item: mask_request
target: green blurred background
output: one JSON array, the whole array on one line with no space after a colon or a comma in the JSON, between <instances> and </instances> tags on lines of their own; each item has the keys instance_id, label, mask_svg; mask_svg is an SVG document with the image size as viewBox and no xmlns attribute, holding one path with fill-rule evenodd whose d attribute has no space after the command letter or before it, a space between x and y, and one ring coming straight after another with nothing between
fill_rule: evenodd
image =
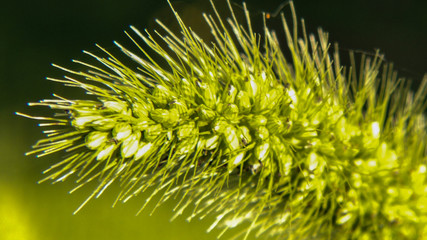
<instances>
[{"instance_id":1,"label":"green blurred background","mask_svg":"<svg viewBox=\"0 0 427 240\"><path fill-rule=\"evenodd\" d=\"M33 156L25 157L24 154L36 140L42 137L36 122L13 115L15 111L33 114L47 114L46 109L30 108L25 103L51 97L52 92L71 98L78 96L81 92L68 89L58 84L44 80L46 76L61 77L64 73L50 66L50 62L75 69L81 68L72 64L71 59L89 59L80 51L84 49L100 54L94 43L98 43L110 51L117 53L112 41L116 40L126 46L132 45L123 32L133 25L142 30L157 28L154 19L158 18L173 28L177 26L165 0L83 0L65 1L41 0L37 1L13 1L3 2L0 8L0 154L0 239L6 240L113 239L215 239L219 230L206 235L206 229L215 218L187 223L183 217L169 223L173 201L162 206L150 218L148 210L137 216L135 214L144 201L144 196L139 196L128 203L111 208L117 189L115 185L99 199L92 201L77 215L71 214L90 192L91 188L86 188L71 195L66 193L74 186L71 181L54 185L37 183L42 177L42 171L59 159L59 155L38 159ZM315 32L318 26L330 33L331 42L339 42L344 60L348 54L346 49L354 49L372 52L378 47L385 54L387 60L394 62L401 76L406 76L416 81L421 79L427 68L427 1L395 0L383 1L295 0L298 17L304 18L309 32ZM210 12L210 6L207 0L172 1L186 23L207 38L209 31L201 16L201 12ZM273 12L283 1L279 0L247 1L248 7L254 17L253 23L261 23L261 11ZM280 20L274 18L269 20L270 27L281 33ZM218 8L223 9L225 5L223 0L218 0ZM254 27L260 29L260 24Z\"/></svg>"}]
</instances>

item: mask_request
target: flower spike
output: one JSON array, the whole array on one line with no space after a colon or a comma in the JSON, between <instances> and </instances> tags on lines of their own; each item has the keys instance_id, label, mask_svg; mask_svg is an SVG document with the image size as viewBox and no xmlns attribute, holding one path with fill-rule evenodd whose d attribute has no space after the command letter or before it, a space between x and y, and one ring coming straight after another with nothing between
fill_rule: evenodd
<instances>
[{"instance_id":1,"label":"flower spike","mask_svg":"<svg viewBox=\"0 0 427 240\"><path fill-rule=\"evenodd\" d=\"M140 67L132 70L99 45L104 57L86 52L96 63L74 62L87 68L88 72L80 72L53 65L68 73L63 79L49 79L69 86L81 88L91 97L71 100L58 96L29 105L50 107L55 113L52 117L34 117L24 114L19 115L41 121L40 126L47 127L46 138L39 140L28 154L45 155L60 152L65 158L45 171L45 181L59 182L74 177L79 188L95 180L98 185L76 213L90 200L98 197L114 182L120 183L121 188L116 201L125 202L142 192L153 189L143 208L155 195L160 195L159 205L176 195L182 199L175 208L177 217L187 209L192 209L188 219L213 215L218 217L209 229L220 228L226 230L245 223L247 227L238 237L246 238L253 230L255 235L280 239L427 239L427 160L425 112L426 108L427 76L416 93L411 92L407 83L398 79L391 66L383 63L379 52L373 57L363 57L358 73L355 62L349 69L340 65L337 46L332 55L326 34L320 30L318 36L307 35L302 21L303 36L299 39L297 22L293 3L289 2L293 20L291 29L282 13L286 49L282 49L274 32L265 27L262 35L253 32L249 13L244 5L247 25L238 22L230 3L231 18L224 22L211 1L216 16L204 15L214 37L215 43L206 43L185 24L170 4L181 29L181 35L175 35L163 23L158 23L166 33L157 37L131 27L132 33L126 33L142 53L132 52L118 42L114 44ZM158 62L140 44L141 40L162 58L162 63ZM287 50L292 58L284 57Z\"/></svg>"}]
</instances>

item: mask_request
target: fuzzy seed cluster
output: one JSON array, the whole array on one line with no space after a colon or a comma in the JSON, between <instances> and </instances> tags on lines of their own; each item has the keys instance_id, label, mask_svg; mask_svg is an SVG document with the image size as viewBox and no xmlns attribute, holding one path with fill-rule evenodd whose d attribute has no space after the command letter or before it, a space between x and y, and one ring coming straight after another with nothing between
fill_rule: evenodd
<instances>
[{"instance_id":1,"label":"fuzzy seed cluster","mask_svg":"<svg viewBox=\"0 0 427 240\"><path fill-rule=\"evenodd\" d=\"M47 122L43 126L52 127L44 132L47 137L36 144L32 152L42 156L58 152L64 153L64 159L46 171L49 175L44 180L62 181L71 176L76 177L77 189L94 180L98 181L98 186L83 204L99 195L114 182L120 182L123 187L116 200L124 202L148 189L153 189L144 206L156 195L161 195L160 204L174 196L182 197L174 217L181 215L187 208L192 209L187 220L212 214L218 217L209 230L216 228L228 229L243 225L245 230L238 237L248 237L253 230L256 236L301 239L427 239L427 187L426 172L427 158L425 113L426 77L417 93L412 93L406 85L398 80L390 67L382 64L380 55L362 60L357 78L355 66L345 70L339 63L338 53L331 56L326 34L320 31L317 40L313 35L298 37L295 17L293 34L282 15L287 50L280 48L276 35L265 27L263 35L252 33L249 12L245 11L248 27L243 27L230 6L232 16L228 28L212 6L218 18L204 15L216 42L206 43L185 25L173 9L182 31L182 36L177 36L160 22L165 34L157 37L143 33L132 27L135 34L165 61L159 64L128 34L141 50L139 55L118 44L123 53L140 66L138 70L131 69L103 49L106 58L91 54L99 64L95 65L75 61L89 68L89 72L78 72L63 68L70 76L52 80L84 89L93 100L70 100L62 97L31 104L47 106L56 111L55 117L36 117ZM288 51L293 59L286 59L283 51Z\"/></svg>"}]
</instances>

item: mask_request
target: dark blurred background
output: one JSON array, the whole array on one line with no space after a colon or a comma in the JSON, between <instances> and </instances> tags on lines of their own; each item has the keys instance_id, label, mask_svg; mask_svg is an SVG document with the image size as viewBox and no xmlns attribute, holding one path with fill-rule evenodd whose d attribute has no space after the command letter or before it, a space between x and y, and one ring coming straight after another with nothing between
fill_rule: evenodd
<instances>
[{"instance_id":1,"label":"dark blurred background","mask_svg":"<svg viewBox=\"0 0 427 240\"><path fill-rule=\"evenodd\" d=\"M86 50L96 53L102 53L93 44L97 43L114 53L118 53L112 41L116 40L126 46L132 45L123 32L133 25L141 30L158 28L154 20L158 18L173 29L177 25L165 0L83 0L65 1L42 0L38 1L4 1L0 8L0 168L0 239L9 240L32 239L36 240L77 239L216 239L216 232L207 235L205 231L213 219L186 223L182 217L170 224L172 202L165 205L149 217L150 211L145 211L139 216L134 217L144 200L143 195L126 204L120 204L115 208L110 208L117 190L116 186L99 199L91 202L76 216L71 214L85 198L91 189L84 189L72 195L67 194L74 184L70 182L53 185L35 183L43 177L41 172L56 160L51 157L36 159L33 155L25 158L24 154L42 135L35 121L16 116L15 111L36 114L48 113L45 109L29 108L26 103L48 98L54 93L72 98L78 91L68 89L58 84L45 80L46 76L61 77L64 73L52 67L51 62L74 69L81 68L71 63L71 59L88 59L80 50ZM427 71L427 1L403 0L365 0L353 1L331 0L294 0L298 18L305 18L308 33L316 33L319 26L330 33L330 42L339 42L343 63L348 56L348 48L373 53L378 49L385 54L386 60L395 64L400 76L411 78L416 84ZM208 0L171 1L186 23L209 40L209 31L201 16L202 12L212 12ZM262 11L273 13L283 1L279 0L246 1L253 18L254 28L259 30L262 25L261 16ZM279 18L272 18L268 20L270 28L281 34L282 29ZM217 0L217 6L226 17L225 0ZM241 9L235 6L235 11L241 13ZM289 9L285 7L285 13L289 15Z\"/></svg>"}]
</instances>

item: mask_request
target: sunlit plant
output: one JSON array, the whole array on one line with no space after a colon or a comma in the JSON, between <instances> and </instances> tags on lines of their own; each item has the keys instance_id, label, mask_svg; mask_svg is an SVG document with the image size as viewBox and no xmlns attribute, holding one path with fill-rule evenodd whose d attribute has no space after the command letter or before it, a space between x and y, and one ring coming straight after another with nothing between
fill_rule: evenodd
<instances>
[{"instance_id":1,"label":"sunlit plant","mask_svg":"<svg viewBox=\"0 0 427 240\"><path fill-rule=\"evenodd\" d=\"M215 43L205 42L185 24L171 6L181 29L181 35L176 35L163 24L158 22L165 32L155 37L131 27L133 34L125 33L140 48L140 53L133 52L116 42L123 53L139 65L138 69L129 68L103 48L104 57L85 52L97 60L92 64L74 61L88 68L88 72L79 72L56 66L70 74L61 79L49 79L70 86L84 89L90 100L65 98L61 96L28 104L32 106L46 106L55 111L52 117L35 117L17 113L23 116L43 121L46 137L36 143L28 154L35 154L39 157L59 152L65 157L44 172L48 175L43 181L60 182L71 176L77 177L77 189L90 182L97 182L97 187L76 212L90 200L99 196L114 182L120 182L121 189L116 201L125 202L144 191L153 189L145 204L158 194L160 204L172 197L181 198L176 209L176 216L191 208L188 220L213 214L217 219L209 229L220 228L226 230L247 222L245 230L239 237L246 238L252 231L258 236L286 239L427 239L426 125L425 120L427 81L425 76L416 93L411 92L409 84L398 78L390 65L383 64L381 54L363 58L360 66L344 67L340 65L337 47L332 51L326 34L320 30L317 37L305 33L304 22L299 30L293 6L290 1L293 29L289 27L282 13L282 19L286 39L279 39L265 25L263 34L253 33L249 13L243 3L246 23L239 23L229 2L231 18L224 22L212 3L215 16L204 15L214 37ZM138 42L137 37L162 58L162 63L157 62ZM296 36L300 30L303 37ZM279 42L287 48L279 47Z\"/></svg>"}]
</instances>

